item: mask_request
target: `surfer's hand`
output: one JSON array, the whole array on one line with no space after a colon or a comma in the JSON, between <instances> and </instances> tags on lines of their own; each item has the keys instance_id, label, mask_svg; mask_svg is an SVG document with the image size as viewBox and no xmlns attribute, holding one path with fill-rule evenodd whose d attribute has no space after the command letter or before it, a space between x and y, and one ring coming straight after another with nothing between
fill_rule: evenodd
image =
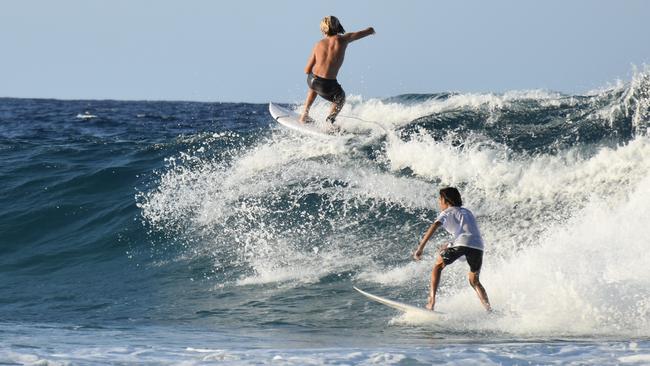
<instances>
[{"instance_id":1,"label":"surfer's hand","mask_svg":"<svg viewBox=\"0 0 650 366\"><path fill-rule=\"evenodd\" d=\"M413 254L413 256L414 260L419 261L421 258L423 250L420 248L418 248Z\"/></svg>"}]
</instances>

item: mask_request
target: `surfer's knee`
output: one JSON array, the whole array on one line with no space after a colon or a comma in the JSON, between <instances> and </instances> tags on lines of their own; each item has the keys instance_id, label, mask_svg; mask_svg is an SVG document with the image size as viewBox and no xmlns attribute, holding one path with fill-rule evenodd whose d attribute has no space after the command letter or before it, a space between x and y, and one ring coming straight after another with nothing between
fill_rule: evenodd
<instances>
[{"instance_id":1,"label":"surfer's knee","mask_svg":"<svg viewBox=\"0 0 650 366\"><path fill-rule=\"evenodd\" d=\"M341 93L335 97L334 102L336 106L336 109L340 111L344 105L346 101L346 95L344 91L341 91Z\"/></svg>"},{"instance_id":2,"label":"surfer's knee","mask_svg":"<svg viewBox=\"0 0 650 366\"><path fill-rule=\"evenodd\" d=\"M475 287L482 285L480 283L479 276L478 272L469 272L468 277L469 282L470 286Z\"/></svg>"},{"instance_id":3,"label":"surfer's knee","mask_svg":"<svg viewBox=\"0 0 650 366\"><path fill-rule=\"evenodd\" d=\"M441 256L438 255L435 263L433 269L436 271L441 271L445 266L445 264Z\"/></svg>"}]
</instances>

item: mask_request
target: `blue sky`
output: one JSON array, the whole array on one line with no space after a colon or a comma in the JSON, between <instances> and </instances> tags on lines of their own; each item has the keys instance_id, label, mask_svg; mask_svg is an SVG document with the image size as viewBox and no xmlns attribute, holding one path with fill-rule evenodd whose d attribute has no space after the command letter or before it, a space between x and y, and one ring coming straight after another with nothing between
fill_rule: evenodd
<instances>
[{"instance_id":1,"label":"blue sky","mask_svg":"<svg viewBox=\"0 0 650 366\"><path fill-rule=\"evenodd\" d=\"M320 37L319 22L324 15L337 15L348 31L374 26L378 34L351 44L338 79L348 94L366 98L391 96L407 93L431 93L445 91L478 92L542 89L571 93L581 93L607 86L619 80L629 81L634 66L650 63L650 1L639 0L447 1L275 1L57 0L5 0L0 3L0 97L42 97L68 99L181 100L240 102L299 102L304 98L306 87L303 69L312 46Z\"/></svg>"}]
</instances>

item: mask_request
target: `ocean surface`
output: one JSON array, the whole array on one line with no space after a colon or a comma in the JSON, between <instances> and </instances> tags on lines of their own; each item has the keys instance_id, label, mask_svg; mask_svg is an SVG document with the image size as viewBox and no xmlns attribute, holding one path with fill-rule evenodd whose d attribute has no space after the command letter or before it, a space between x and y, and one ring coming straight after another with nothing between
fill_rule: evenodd
<instances>
[{"instance_id":1,"label":"ocean surface","mask_svg":"<svg viewBox=\"0 0 650 366\"><path fill-rule=\"evenodd\" d=\"M408 94L378 100L351 95L338 122L355 137L323 141L283 129L269 116L268 104L123 101L0 99L0 364L64 365L68 364L299 365L325 364L466 365L650 365L650 74L644 69L628 81L578 96L538 90L475 94L467 93ZM496 312L487 315L467 282L467 264L459 261L444 269L436 308L445 315L436 323L403 316L358 294L353 287L419 306L425 305L435 248L447 239L446 233L436 232L419 263L410 258L421 236L438 213L437 191L448 184L459 187L467 207L475 213L487 245L481 278ZM323 120L328 106L318 102L312 116Z\"/></svg>"}]
</instances>

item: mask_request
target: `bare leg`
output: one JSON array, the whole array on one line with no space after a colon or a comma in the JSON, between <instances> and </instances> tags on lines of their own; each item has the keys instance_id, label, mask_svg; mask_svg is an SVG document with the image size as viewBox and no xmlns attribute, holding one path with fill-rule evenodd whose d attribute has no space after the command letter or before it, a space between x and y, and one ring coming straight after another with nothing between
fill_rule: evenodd
<instances>
[{"instance_id":1,"label":"bare leg","mask_svg":"<svg viewBox=\"0 0 650 366\"><path fill-rule=\"evenodd\" d=\"M300 118L300 121L304 123L310 120L309 113L309 111L317 95L317 94L314 90L310 89L308 89L308 91L306 99L303 113Z\"/></svg>"},{"instance_id":2,"label":"bare leg","mask_svg":"<svg viewBox=\"0 0 650 366\"><path fill-rule=\"evenodd\" d=\"M342 97L332 102L332 104L329 115L328 115L327 119L330 123L334 123L335 120L338 114L339 114L345 103L345 95L342 96Z\"/></svg>"},{"instance_id":3,"label":"bare leg","mask_svg":"<svg viewBox=\"0 0 650 366\"><path fill-rule=\"evenodd\" d=\"M438 287L439 287L440 278L442 270L445 266L441 256L438 254L437 259L432 271L430 289L428 303L425 307L430 310L434 310L435 304L435 299Z\"/></svg>"},{"instance_id":4,"label":"bare leg","mask_svg":"<svg viewBox=\"0 0 650 366\"><path fill-rule=\"evenodd\" d=\"M487 311L490 312L492 311L491 306L489 302L488 296L484 288L479 280L479 272L469 272L468 276L470 285L474 288L481 302Z\"/></svg>"}]
</instances>

